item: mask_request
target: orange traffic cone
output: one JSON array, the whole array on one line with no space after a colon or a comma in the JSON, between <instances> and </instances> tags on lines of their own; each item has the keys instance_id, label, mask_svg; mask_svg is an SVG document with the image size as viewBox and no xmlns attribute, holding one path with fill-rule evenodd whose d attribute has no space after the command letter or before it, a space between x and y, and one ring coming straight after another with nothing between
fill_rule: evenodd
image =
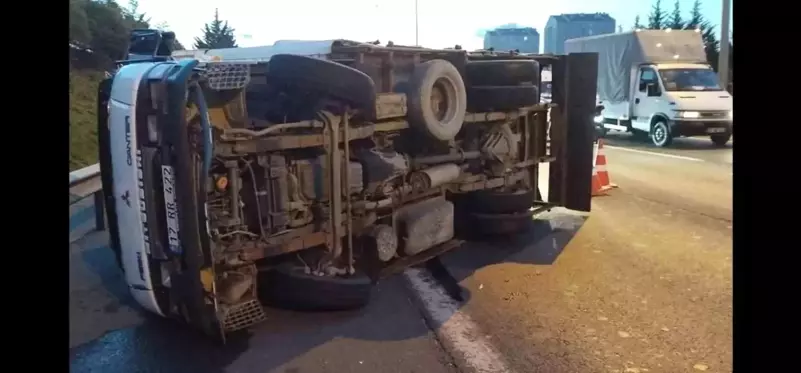
<instances>
[{"instance_id":1,"label":"orange traffic cone","mask_svg":"<svg viewBox=\"0 0 801 373\"><path fill-rule=\"evenodd\" d=\"M611 183L609 177L606 167L606 159L603 150L602 139L599 139L595 146L594 152L596 156L593 163L594 163L592 179L592 196L597 196L606 195L607 190L618 187L616 185Z\"/></svg>"},{"instance_id":2,"label":"orange traffic cone","mask_svg":"<svg viewBox=\"0 0 801 373\"><path fill-rule=\"evenodd\" d=\"M607 163L603 146L603 140L599 138L598 143L598 149L597 153L596 166L598 176L601 187L613 188L617 188L618 186L611 182L608 172L606 168Z\"/></svg>"},{"instance_id":3,"label":"orange traffic cone","mask_svg":"<svg viewBox=\"0 0 801 373\"><path fill-rule=\"evenodd\" d=\"M597 171L594 167L593 169L592 180L591 188L592 186L592 191L591 195L594 196L598 196L605 195L607 189L602 188L602 187L599 180Z\"/></svg>"}]
</instances>

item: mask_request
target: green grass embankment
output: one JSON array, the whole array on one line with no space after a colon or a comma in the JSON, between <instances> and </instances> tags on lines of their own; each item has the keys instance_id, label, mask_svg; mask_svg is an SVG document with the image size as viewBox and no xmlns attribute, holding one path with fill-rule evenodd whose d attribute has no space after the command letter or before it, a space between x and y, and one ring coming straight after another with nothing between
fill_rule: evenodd
<instances>
[{"instance_id":1,"label":"green grass embankment","mask_svg":"<svg viewBox=\"0 0 801 373\"><path fill-rule=\"evenodd\" d=\"M96 99L98 83L105 77L103 71L81 70L70 70L70 85L69 89L70 107L69 117L70 127L70 171L75 170L96 163L98 155L96 113Z\"/></svg>"}]
</instances>

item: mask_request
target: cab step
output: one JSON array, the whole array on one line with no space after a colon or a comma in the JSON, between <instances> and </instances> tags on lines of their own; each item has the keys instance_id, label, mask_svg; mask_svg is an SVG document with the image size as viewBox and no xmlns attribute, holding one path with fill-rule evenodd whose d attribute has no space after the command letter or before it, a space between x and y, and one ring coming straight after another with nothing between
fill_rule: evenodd
<instances>
[{"instance_id":1,"label":"cab step","mask_svg":"<svg viewBox=\"0 0 801 373\"><path fill-rule=\"evenodd\" d=\"M244 329L261 322L266 319L266 315L258 299L252 299L243 301L233 305L223 308L221 320L223 320L223 329L226 333Z\"/></svg>"}]
</instances>

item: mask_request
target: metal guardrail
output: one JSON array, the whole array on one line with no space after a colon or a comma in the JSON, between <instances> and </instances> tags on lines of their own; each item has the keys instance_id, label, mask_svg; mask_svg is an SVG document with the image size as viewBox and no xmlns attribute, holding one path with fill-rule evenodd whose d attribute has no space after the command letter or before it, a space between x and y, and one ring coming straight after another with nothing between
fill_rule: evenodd
<instances>
[{"instance_id":1,"label":"metal guardrail","mask_svg":"<svg viewBox=\"0 0 801 373\"><path fill-rule=\"evenodd\" d=\"M102 191L102 184L100 174L100 167L98 163L90 166L74 171L69 174L70 182L69 181L70 206L89 197L94 198L95 222L95 228L98 230L105 230L104 203L104 199Z\"/></svg>"}]
</instances>

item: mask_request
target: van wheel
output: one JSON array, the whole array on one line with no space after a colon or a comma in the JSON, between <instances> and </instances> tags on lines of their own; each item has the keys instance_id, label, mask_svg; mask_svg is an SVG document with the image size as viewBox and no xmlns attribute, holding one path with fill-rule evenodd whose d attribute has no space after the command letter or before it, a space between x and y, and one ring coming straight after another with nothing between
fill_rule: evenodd
<instances>
[{"instance_id":1,"label":"van wheel","mask_svg":"<svg viewBox=\"0 0 801 373\"><path fill-rule=\"evenodd\" d=\"M437 140L444 141L453 140L462 127L467 108L467 94L464 82L457 68L446 60L435 59L416 65L408 86L407 101L408 117L411 126L419 131L427 134Z\"/></svg>"},{"instance_id":2,"label":"van wheel","mask_svg":"<svg viewBox=\"0 0 801 373\"><path fill-rule=\"evenodd\" d=\"M373 285L371 279L365 274L358 271L353 275L347 276L318 276L305 272L305 267L296 265L292 263L286 263L266 272L260 273L259 286L259 292L266 304L280 308L301 311L336 311L357 309L366 306L369 302Z\"/></svg>"},{"instance_id":3,"label":"van wheel","mask_svg":"<svg viewBox=\"0 0 801 373\"><path fill-rule=\"evenodd\" d=\"M664 147L669 146L672 142L673 138L668 125L665 121L660 119L653 124L650 135L653 144L658 147Z\"/></svg>"},{"instance_id":4,"label":"van wheel","mask_svg":"<svg viewBox=\"0 0 801 373\"><path fill-rule=\"evenodd\" d=\"M723 147L727 144L731 137L731 134L716 134L714 135L710 135L710 138L714 145L719 147Z\"/></svg>"}]
</instances>

